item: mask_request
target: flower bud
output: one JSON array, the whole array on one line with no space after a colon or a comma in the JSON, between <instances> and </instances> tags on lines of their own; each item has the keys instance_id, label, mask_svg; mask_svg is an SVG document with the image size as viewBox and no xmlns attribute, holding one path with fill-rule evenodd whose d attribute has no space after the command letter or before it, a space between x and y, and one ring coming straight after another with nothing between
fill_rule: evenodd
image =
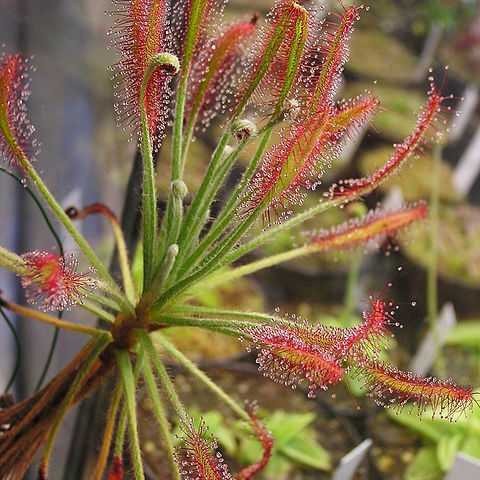
<instances>
[{"instance_id":1,"label":"flower bud","mask_svg":"<svg viewBox=\"0 0 480 480\"><path fill-rule=\"evenodd\" d=\"M176 198L181 199L185 198L188 192L188 189L185 183L181 180L176 180L172 182L171 183L171 189L172 193Z\"/></svg>"},{"instance_id":2,"label":"flower bud","mask_svg":"<svg viewBox=\"0 0 480 480\"><path fill-rule=\"evenodd\" d=\"M256 125L252 122L246 119L241 119L236 121L232 124L231 131L232 134L236 139L239 143L241 143L256 135L257 133L257 129Z\"/></svg>"}]
</instances>

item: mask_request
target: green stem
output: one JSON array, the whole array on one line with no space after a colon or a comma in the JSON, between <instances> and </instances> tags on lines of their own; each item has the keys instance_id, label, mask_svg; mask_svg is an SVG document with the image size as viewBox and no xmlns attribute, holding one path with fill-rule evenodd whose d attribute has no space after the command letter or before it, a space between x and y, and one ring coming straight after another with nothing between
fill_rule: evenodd
<instances>
[{"instance_id":1,"label":"green stem","mask_svg":"<svg viewBox=\"0 0 480 480\"><path fill-rule=\"evenodd\" d=\"M190 13L185 40L185 46L181 68L181 74L178 88L173 133L172 163L171 174L171 181L180 180L182 176L183 168L182 146L184 115L186 89L187 85L189 69L197 38L202 22L204 12L207 5L207 0L192 0L190 8ZM166 239L171 228L173 219L173 204L172 191L170 190L169 201L168 199L167 210L162 227L162 237ZM165 243L161 248L167 248L168 244Z\"/></svg>"},{"instance_id":2,"label":"green stem","mask_svg":"<svg viewBox=\"0 0 480 480\"><path fill-rule=\"evenodd\" d=\"M136 479L141 480L145 479L143 468L138 431L136 405L136 385L129 354L127 351L122 351L119 350L115 351L125 394L126 409L127 411L133 461L133 467Z\"/></svg>"},{"instance_id":3,"label":"green stem","mask_svg":"<svg viewBox=\"0 0 480 480\"><path fill-rule=\"evenodd\" d=\"M301 224L307 220L331 208L339 206L357 197L352 195L352 197L345 197L325 202L319 202L319 204L271 228L258 235L248 242L234 250L231 251L224 259L223 264L226 265L231 263L263 244L272 239L276 236L287 231L296 226Z\"/></svg>"},{"instance_id":4,"label":"green stem","mask_svg":"<svg viewBox=\"0 0 480 480\"><path fill-rule=\"evenodd\" d=\"M88 301L85 300L78 305L91 313L97 317L108 322L109 323L113 323L115 320L115 316L99 307L96 305Z\"/></svg>"},{"instance_id":5,"label":"green stem","mask_svg":"<svg viewBox=\"0 0 480 480\"><path fill-rule=\"evenodd\" d=\"M152 280L155 264L155 260L157 236L157 225L158 221L157 214L156 195L154 169L152 149L147 120L145 102L145 89L149 78L145 78L142 87L142 91L140 96L141 102L141 111L142 131L141 152L143 168L142 216L143 238L144 281L144 291L148 291Z\"/></svg>"},{"instance_id":6,"label":"green stem","mask_svg":"<svg viewBox=\"0 0 480 480\"><path fill-rule=\"evenodd\" d=\"M281 318L263 313L252 312L248 312L214 308L187 304L180 305L174 305L169 309L168 313L182 314L187 313L207 317L225 317L235 319L251 319L265 322L273 320L278 321L285 321Z\"/></svg>"},{"instance_id":7,"label":"green stem","mask_svg":"<svg viewBox=\"0 0 480 480\"><path fill-rule=\"evenodd\" d=\"M229 134L227 130L223 135L213 154L205 175L198 191L192 203L187 210L178 238L178 242L180 255L183 255L190 245L197 239L193 237L193 233L198 224L201 213L209 205L205 206L206 201L206 197L210 189L214 174L229 139ZM176 270L175 266L172 273L173 275ZM177 261L178 262L182 259L179 257Z\"/></svg>"},{"instance_id":8,"label":"green stem","mask_svg":"<svg viewBox=\"0 0 480 480\"><path fill-rule=\"evenodd\" d=\"M94 292L88 292L88 298L92 301L99 303L99 304L116 312L121 311L121 309L117 302L106 296L98 294ZM101 281L98 284L98 290L104 290L104 286ZM109 293L106 290L105 293Z\"/></svg>"},{"instance_id":9,"label":"green stem","mask_svg":"<svg viewBox=\"0 0 480 480\"><path fill-rule=\"evenodd\" d=\"M177 257L179 249L177 244L171 244L167 249L164 258L159 266L158 271L155 276L154 287L154 291L161 291L162 288L171 271Z\"/></svg>"},{"instance_id":10,"label":"green stem","mask_svg":"<svg viewBox=\"0 0 480 480\"><path fill-rule=\"evenodd\" d=\"M225 230L228 225L233 219L238 206L242 200L249 181L256 170L261 157L267 145L274 127L274 123L266 128L259 145L253 158L244 174L242 179L237 186L219 216L214 222L209 232L186 261L185 261L178 275L182 276L190 271L197 263L201 256Z\"/></svg>"},{"instance_id":11,"label":"green stem","mask_svg":"<svg viewBox=\"0 0 480 480\"><path fill-rule=\"evenodd\" d=\"M12 264L16 266L19 270L24 263L23 259L18 255L1 246L0 247L0 264L10 269L8 265Z\"/></svg>"},{"instance_id":12,"label":"green stem","mask_svg":"<svg viewBox=\"0 0 480 480\"><path fill-rule=\"evenodd\" d=\"M180 230L183 218L183 199L187 193L187 188L184 182L180 180L178 180L171 182L170 191L171 189L172 210L172 217L171 226L167 234L167 246L169 246L176 243Z\"/></svg>"},{"instance_id":13,"label":"green stem","mask_svg":"<svg viewBox=\"0 0 480 480\"><path fill-rule=\"evenodd\" d=\"M170 378L153 345L147 333L140 329L138 332L141 344L147 353L152 362L165 390L170 402L175 409L180 419L184 421L188 421L188 414L180 399ZM145 361L149 361L146 358Z\"/></svg>"},{"instance_id":14,"label":"green stem","mask_svg":"<svg viewBox=\"0 0 480 480\"><path fill-rule=\"evenodd\" d=\"M149 394L152 401L155 414L164 438L173 472L175 480L181 480L181 478L177 463L175 459L173 442L171 430L160 398L155 380L151 367L150 362L146 361L143 366L143 373Z\"/></svg>"},{"instance_id":15,"label":"green stem","mask_svg":"<svg viewBox=\"0 0 480 480\"><path fill-rule=\"evenodd\" d=\"M221 400L234 412L241 418L249 422L251 417L222 389L217 385L202 371L178 350L166 339L162 335L157 333L155 337L156 342L162 346L166 350L174 357L191 373L201 381Z\"/></svg>"},{"instance_id":16,"label":"green stem","mask_svg":"<svg viewBox=\"0 0 480 480\"><path fill-rule=\"evenodd\" d=\"M164 315L164 314L155 315L153 322L165 325L182 327L183 326L203 328L209 330L237 337L241 336L249 339L249 334L244 333L245 328L257 325L257 323L245 321L227 319L185 317Z\"/></svg>"},{"instance_id":17,"label":"green stem","mask_svg":"<svg viewBox=\"0 0 480 480\"><path fill-rule=\"evenodd\" d=\"M166 305L183 292L203 278L216 268L218 268L226 254L232 249L243 235L251 226L255 221L266 205L265 200L253 213L233 230L224 240L216 246L204 260L203 263L197 271L174 285L160 296L154 304L155 307L160 308Z\"/></svg>"},{"instance_id":18,"label":"green stem","mask_svg":"<svg viewBox=\"0 0 480 480\"><path fill-rule=\"evenodd\" d=\"M115 443L115 455L121 458L122 454L124 439L127 423L127 417L128 417L126 405L123 405L118 425L117 435ZM134 370L134 381L136 387L140 374L141 368L143 364L144 358L144 351L143 347L138 349L137 359Z\"/></svg>"},{"instance_id":19,"label":"green stem","mask_svg":"<svg viewBox=\"0 0 480 480\"><path fill-rule=\"evenodd\" d=\"M118 260L122 276L124 290L130 303L135 304L137 299L137 295L135 289L131 273L128 257L128 253L124 236L120 226L116 221L111 221L116 241L118 256Z\"/></svg>"}]
</instances>

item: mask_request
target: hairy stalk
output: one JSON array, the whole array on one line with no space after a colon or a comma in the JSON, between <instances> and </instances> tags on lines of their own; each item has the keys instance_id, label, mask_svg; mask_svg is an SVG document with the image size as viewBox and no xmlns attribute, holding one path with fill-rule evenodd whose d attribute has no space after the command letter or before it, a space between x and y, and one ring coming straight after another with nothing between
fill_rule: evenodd
<instances>
[{"instance_id":1,"label":"hairy stalk","mask_svg":"<svg viewBox=\"0 0 480 480\"><path fill-rule=\"evenodd\" d=\"M95 468L91 478L94 480L101 480L103 476L111 447L115 423L121 399L123 394L122 383L119 379L113 393L113 397L107 415L107 420L104 431L102 443Z\"/></svg>"},{"instance_id":2,"label":"hairy stalk","mask_svg":"<svg viewBox=\"0 0 480 480\"><path fill-rule=\"evenodd\" d=\"M181 234L186 243L186 247L181 250L185 253L174 266L169 285L179 276L183 277L192 267L206 249L210 247L217 238L224 232L226 227L233 218L238 198L230 198L229 205L230 211L222 220L217 219L207 235L189 257L185 259L204 226L207 219L206 215L223 181L238 157L250 142L255 138L250 136L243 141L224 159L214 153L198 193L188 211ZM274 127L278 122L278 118L270 123L259 132L262 136L262 140L243 180L242 186L246 189L246 182L256 169L259 160L268 142L269 137ZM188 228L195 233L192 235L186 234ZM189 225L186 224L188 218ZM184 258L184 262L180 262Z\"/></svg>"},{"instance_id":3,"label":"hairy stalk","mask_svg":"<svg viewBox=\"0 0 480 480\"><path fill-rule=\"evenodd\" d=\"M141 144L141 150L143 169L142 211L143 243L144 277L144 291L149 291L155 266L155 262L157 235L157 208L154 167L152 148L147 118L145 99L146 88L151 75L156 67L148 69L143 80L140 96L142 135Z\"/></svg>"},{"instance_id":4,"label":"hairy stalk","mask_svg":"<svg viewBox=\"0 0 480 480\"><path fill-rule=\"evenodd\" d=\"M174 480L181 480L179 469L177 464L175 461L173 441L171 430L161 402L154 376L151 367L150 362L146 361L143 365L143 374L148 391L153 404L154 412L158 423L162 432L170 461L174 476Z\"/></svg>"},{"instance_id":5,"label":"hairy stalk","mask_svg":"<svg viewBox=\"0 0 480 480\"><path fill-rule=\"evenodd\" d=\"M267 202L263 201L252 214L228 234L223 241L216 246L203 261L198 270L191 275L185 278L174 285L159 297L154 303L154 307L160 308L168 304L191 286L199 281L215 269L222 265L222 260L226 255L236 244L244 234L253 224L265 207Z\"/></svg>"},{"instance_id":6,"label":"hairy stalk","mask_svg":"<svg viewBox=\"0 0 480 480\"><path fill-rule=\"evenodd\" d=\"M189 69L197 38L201 25L204 12L208 2L207 0L192 0L190 17L188 23L188 28L185 41L185 49L181 66L181 74L177 92L176 106L174 119L173 136L172 161L171 174L171 181L181 180L183 171L183 158L182 153L183 133L184 113L186 97L186 91ZM166 239L172 227L172 223L174 219L173 210L173 193L171 189L166 212L162 226L161 236ZM162 251L169 246L166 244L162 246Z\"/></svg>"},{"instance_id":7,"label":"hairy stalk","mask_svg":"<svg viewBox=\"0 0 480 480\"><path fill-rule=\"evenodd\" d=\"M222 137L213 154L201 185L192 203L189 207L184 218L178 237L179 252L183 255L183 252L187 251L189 246L194 241L193 232L200 216L200 212L205 202L205 198L209 191L213 176L221 159L229 138L229 134L227 130ZM171 273L175 274L176 270L175 265ZM176 263L183 259L179 256Z\"/></svg>"},{"instance_id":8,"label":"hairy stalk","mask_svg":"<svg viewBox=\"0 0 480 480\"><path fill-rule=\"evenodd\" d=\"M122 311L120 307L116 301L108 297L91 291L88 295L89 299L103 306L116 312ZM97 285L99 290L103 290L103 286L102 282L98 282ZM109 292L104 292L107 293Z\"/></svg>"},{"instance_id":9,"label":"hairy stalk","mask_svg":"<svg viewBox=\"0 0 480 480\"><path fill-rule=\"evenodd\" d=\"M137 297L130 269L128 257L128 252L123 232L118 222L111 221L116 241L118 256L118 261L122 276L124 291L130 303L135 304Z\"/></svg>"},{"instance_id":10,"label":"hairy stalk","mask_svg":"<svg viewBox=\"0 0 480 480\"><path fill-rule=\"evenodd\" d=\"M185 421L188 420L188 414L179 397L165 367L159 358L152 343L150 338L146 332L139 330L138 332L140 343L147 353L154 366L158 376L160 379L170 402L175 409L181 420ZM144 361L149 361L147 357Z\"/></svg>"},{"instance_id":11,"label":"hairy stalk","mask_svg":"<svg viewBox=\"0 0 480 480\"><path fill-rule=\"evenodd\" d=\"M13 265L14 271L20 273L22 270L23 259L18 255L1 246L0 247L0 264L5 267L10 269L8 265Z\"/></svg>"},{"instance_id":12,"label":"hairy stalk","mask_svg":"<svg viewBox=\"0 0 480 480\"><path fill-rule=\"evenodd\" d=\"M167 245L169 246L176 243L177 241L181 226L183 217L183 200L187 193L187 187L182 180L177 180L171 183L172 203L172 210L173 218L170 229L167 235Z\"/></svg>"},{"instance_id":13,"label":"hairy stalk","mask_svg":"<svg viewBox=\"0 0 480 480\"><path fill-rule=\"evenodd\" d=\"M136 405L136 389L134 376L131 365L129 353L125 351L118 350L115 352L117 360L124 391L125 395L126 408L128 416L128 421L131 445L133 461L133 467L136 480L144 480L145 478L139 440L138 431Z\"/></svg>"},{"instance_id":14,"label":"hairy stalk","mask_svg":"<svg viewBox=\"0 0 480 480\"><path fill-rule=\"evenodd\" d=\"M189 252L194 243L198 238L208 218L207 212L208 212L215 197L223 181L241 152L245 147L248 141L243 142L224 159L222 159L222 163L217 172L214 172L213 177L209 183L204 195L200 202L200 206L195 213L191 216L193 224L185 233L186 244L184 247L184 252ZM175 278L174 276L175 272L173 270L169 285Z\"/></svg>"},{"instance_id":15,"label":"hairy stalk","mask_svg":"<svg viewBox=\"0 0 480 480\"><path fill-rule=\"evenodd\" d=\"M234 217L237 209L242 200L249 181L258 167L259 162L267 145L275 124L268 126L262 136L261 141L252 160L239 183L219 215L212 225L209 231L205 237L185 261L179 271L179 276L183 276L194 268L203 254L220 236L225 230Z\"/></svg>"},{"instance_id":16,"label":"hairy stalk","mask_svg":"<svg viewBox=\"0 0 480 480\"><path fill-rule=\"evenodd\" d=\"M222 309L193 305L183 304L181 305L177 305L170 307L168 313L183 314L187 313L205 317L225 317L235 319L251 319L261 321L268 321L272 320L285 321L281 318L263 313L238 311L234 310Z\"/></svg>"},{"instance_id":17,"label":"hairy stalk","mask_svg":"<svg viewBox=\"0 0 480 480\"><path fill-rule=\"evenodd\" d=\"M81 307L88 311L97 317L109 323L113 323L115 320L115 316L87 300L85 300L80 304L80 308Z\"/></svg>"},{"instance_id":18,"label":"hairy stalk","mask_svg":"<svg viewBox=\"0 0 480 480\"><path fill-rule=\"evenodd\" d=\"M304 246L273 255L261 259L233 269L216 271L198 284L198 288L206 289L210 289L225 282L248 275L269 267L303 256L313 253L316 250L310 246ZM195 287L197 290L197 285Z\"/></svg>"},{"instance_id":19,"label":"hairy stalk","mask_svg":"<svg viewBox=\"0 0 480 480\"><path fill-rule=\"evenodd\" d=\"M237 337L241 336L249 339L249 335L245 334L244 329L256 325L255 323L247 321L242 321L238 320L209 318L203 317L202 318L173 316L161 314L153 316L153 322L163 325L176 326L185 326L202 328L220 333L222 333Z\"/></svg>"},{"instance_id":20,"label":"hairy stalk","mask_svg":"<svg viewBox=\"0 0 480 480\"><path fill-rule=\"evenodd\" d=\"M313 217L330 209L341 205L347 202L349 200L344 198L342 199L337 199L325 202L319 202L319 204L307 210L296 215L280 224L270 228L257 236L248 242L229 253L225 258L223 263L226 265L231 263L268 241L272 240L276 236L287 231Z\"/></svg>"},{"instance_id":21,"label":"hairy stalk","mask_svg":"<svg viewBox=\"0 0 480 480\"><path fill-rule=\"evenodd\" d=\"M94 335L105 334L111 338L110 334L104 330L71 323L62 320L39 311L10 302L0 298L0 305L8 310L21 316L29 318L60 328L89 335Z\"/></svg>"},{"instance_id":22,"label":"hairy stalk","mask_svg":"<svg viewBox=\"0 0 480 480\"><path fill-rule=\"evenodd\" d=\"M165 338L160 334L158 333L154 335L155 341L165 349L182 364L185 368L202 382L221 400L234 412L241 418L250 423L250 417L247 412L243 409L222 389L218 386L203 372L197 367Z\"/></svg>"},{"instance_id":23,"label":"hairy stalk","mask_svg":"<svg viewBox=\"0 0 480 480\"><path fill-rule=\"evenodd\" d=\"M167 249L164 257L159 267L154 281L155 291L160 291L164 285L166 280L169 276L179 252L179 248L177 244L171 244Z\"/></svg>"},{"instance_id":24,"label":"hairy stalk","mask_svg":"<svg viewBox=\"0 0 480 480\"><path fill-rule=\"evenodd\" d=\"M127 424L128 416L127 409L127 405L123 404L122 409L118 423L117 434L115 442L115 447L114 451L115 455L121 458L124 444L124 438ZM137 359L135 365L133 374L135 386L137 385L141 370L144 360L144 348L138 348Z\"/></svg>"}]
</instances>

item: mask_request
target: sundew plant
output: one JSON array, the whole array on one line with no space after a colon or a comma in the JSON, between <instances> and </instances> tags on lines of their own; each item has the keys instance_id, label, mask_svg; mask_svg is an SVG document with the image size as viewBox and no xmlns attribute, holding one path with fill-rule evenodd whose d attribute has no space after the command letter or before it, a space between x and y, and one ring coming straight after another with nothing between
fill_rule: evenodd
<instances>
[{"instance_id":1,"label":"sundew plant","mask_svg":"<svg viewBox=\"0 0 480 480\"><path fill-rule=\"evenodd\" d=\"M0 479L20 479L40 449L39 479L47 478L56 433L70 409L95 391L108 376L115 379L93 478L121 479L127 455L135 478L144 478L137 419L136 392L138 382L145 384L170 458L174 479L251 479L268 464L274 440L253 407L239 405L172 344L163 333L172 326L213 331L237 338L258 353L257 364L266 377L289 386L305 385L310 398L344 381L347 372L365 382L366 390L382 406L456 419L474 406L473 388L402 371L378 359L380 351L389 346L390 327L399 326L394 316L395 307L380 294L372 297L357 326L342 328L312 324L292 316L201 307L195 299L201 291L288 260L329 250L361 248L379 242L427 216L426 203L406 205L396 210L378 209L329 231L309 232L303 245L247 263L243 257L277 236L331 209L364 197L409 161L414 166L429 143L442 137L448 100L430 77L428 96L411 134L401 143L394 146L390 158L369 176L343 180L323 188L322 177L340 154L346 138L353 139L381 107L375 95L367 91L352 99L338 101L337 92L355 24L368 7L339 5L333 13L324 12L317 2L277 0L264 20L256 14L227 23L222 22L223 0L113 0L110 36L119 57L112 68L118 120L138 144L142 159L141 207L142 223L135 252L128 250L118 219L106 205L96 203L63 209L40 176L33 125L28 120L26 103L30 94L30 61L19 53L0 56L0 150L3 172L23 183L26 193L34 196L45 215L61 223L78 246L78 252L65 254L60 246L49 251L13 252L0 246L0 265L18 274L28 307L0 296L0 310L4 319L11 313L86 336L86 342L70 363L32 396L9 407L4 395L0 412ZM191 419L162 360L163 354L180 363L251 427L258 440L259 460L233 475L219 453L205 423ZM189 167L189 150L198 130L207 129L216 115L223 129L197 193L188 205L184 204L188 190L182 176ZM112 224L122 281L117 283L92 246L75 226L75 221L91 214L103 215ZM215 217L209 212L242 151L255 147L250 163ZM155 176L171 176L168 202L164 212L158 212ZM96 328L68 321L72 306L100 319ZM180 422L181 445L176 447L165 411L169 402ZM166 135L172 138L171 165L154 161ZM301 207L309 189L324 188L324 195L309 210ZM132 274L133 254L141 260L141 281ZM80 270L77 258L89 263L90 268ZM273 134L280 133L280 142L272 142Z\"/></svg>"}]
</instances>

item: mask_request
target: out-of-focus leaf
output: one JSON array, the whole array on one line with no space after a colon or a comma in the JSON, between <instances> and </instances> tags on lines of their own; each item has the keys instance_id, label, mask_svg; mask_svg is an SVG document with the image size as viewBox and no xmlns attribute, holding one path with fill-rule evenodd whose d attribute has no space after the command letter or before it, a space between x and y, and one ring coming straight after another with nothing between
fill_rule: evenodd
<instances>
[{"instance_id":1,"label":"out-of-focus leaf","mask_svg":"<svg viewBox=\"0 0 480 480\"><path fill-rule=\"evenodd\" d=\"M462 443L460 450L465 453L473 457L480 459L480 435L477 433L471 433L467 435Z\"/></svg>"},{"instance_id":2,"label":"out-of-focus leaf","mask_svg":"<svg viewBox=\"0 0 480 480\"><path fill-rule=\"evenodd\" d=\"M286 445L280 449L283 454L296 462L318 470L331 470L331 459L329 453L316 441L309 437L302 437L298 436L293 439Z\"/></svg>"},{"instance_id":3,"label":"out-of-focus leaf","mask_svg":"<svg viewBox=\"0 0 480 480\"><path fill-rule=\"evenodd\" d=\"M282 446L287 444L295 437L314 421L316 415L312 412L306 413L288 413L281 411L277 411L267 420L267 426L274 436L276 448L281 449Z\"/></svg>"},{"instance_id":4,"label":"out-of-focus leaf","mask_svg":"<svg viewBox=\"0 0 480 480\"><path fill-rule=\"evenodd\" d=\"M408 466L404 475L404 480L440 480L443 476L442 472L438 464L435 449L434 447L422 447L417 453L413 461Z\"/></svg>"},{"instance_id":5,"label":"out-of-focus leaf","mask_svg":"<svg viewBox=\"0 0 480 480\"><path fill-rule=\"evenodd\" d=\"M448 336L446 340L446 345L465 345L478 346L480 343L480 320L472 320L470 321L463 321L457 325L450 331Z\"/></svg>"},{"instance_id":6,"label":"out-of-focus leaf","mask_svg":"<svg viewBox=\"0 0 480 480\"><path fill-rule=\"evenodd\" d=\"M443 435L439 440L437 444L436 450L437 460L441 470L445 472L448 471L453 463L455 455L459 449L461 443L465 435L458 433L453 435Z\"/></svg>"}]
</instances>

